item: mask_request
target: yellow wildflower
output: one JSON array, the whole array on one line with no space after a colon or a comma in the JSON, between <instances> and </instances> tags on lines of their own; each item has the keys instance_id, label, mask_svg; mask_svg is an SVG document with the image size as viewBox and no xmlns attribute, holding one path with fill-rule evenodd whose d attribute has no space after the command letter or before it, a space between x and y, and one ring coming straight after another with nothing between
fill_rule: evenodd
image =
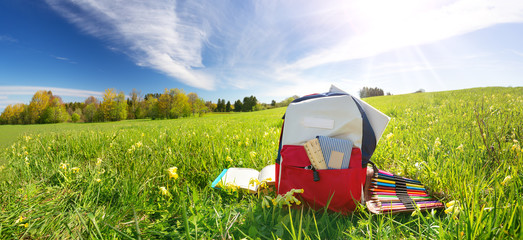
<instances>
[{"instance_id":1,"label":"yellow wildflower","mask_svg":"<svg viewBox=\"0 0 523 240\"><path fill-rule=\"evenodd\" d=\"M224 188L222 189L226 190L237 191L239 188L239 186L234 184L235 183L228 183L222 187Z\"/></svg>"},{"instance_id":2,"label":"yellow wildflower","mask_svg":"<svg viewBox=\"0 0 523 240\"><path fill-rule=\"evenodd\" d=\"M163 186L158 189L160 189L160 193L165 196L168 196L169 195L169 191L164 187Z\"/></svg>"},{"instance_id":3,"label":"yellow wildflower","mask_svg":"<svg viewBox=\"0 0 523 240\"><path fill-rule=\"evenodd\" d=\"M508 177L507 175L501 183L503 186L507 183L512 179L511 175L508 175Z\"/></svg>"},{"instance_id":4,"label":"yellow wildflower","mask_svg":"<svg viewBox=\"0 0 523 240\"><path fill-rule=\"evenodd\" d=\"M226 159L226 161L231 162L234 160L229 156L227 156Z\"/></svg>"},{"instance_id":5,"label":"yellow wildflower","mask_svg":"<svg viewBox=\"0 0 523 240\"><path fill-rule=\"evenodd\" d=\"M463 144L460 144L456 149L462 152L463 152Z\"/></svg>"},{"instance_id":6,"label":"yellow wildflower","mask_svg":"<svg viewBox=\"0 0 523 240\"><path fill-rule=\"evenodd\" d=\"M447 214L452 214L454 215L459 213L460 212L459 201L455 200L452 201L447 203L446 205L447 209L444 212Z\"/></svg>"},{"instance_id":7,"label":"yellow wildflower","mask_svg":"<svg viewBox=\"0 0 523 240\"><path fill-rule=\"evenodd\" d=\"M394 135L393 133L389 133L386 137L386 141L387 140L391 139Z\"/></svg>"},{"instance_id":8,"label":"yellow wildflower","mask_svg":"<svg viewBox=\"0 0 523 240\"><path fill-rule=\"evenodd\" d=\"M78 173L80 169L79 167L74 167L72 168L71 169L73 173Z\"/></svg>"},{"instance_id":9,"label":"yellow wildflower","mask_svg":"<svg viewBox=\"0 0 523 240\"><path fill-rule=\"evenodd\" d=\"M434 144L435 147L439 147L441 144L440 138L438 137L437 137Z\"/></svg>"},{"instance_id":10,"label":"yellow wildflower","mask_svg":"<svg viewBox=\"0 0 523 240\"><path fill-rule=\"evenodd\" d=\"M250 185L255 186L260 185L260 184L259 180L255 178L251 178L249 182L249 185L247 186L252 186Z\"/></svg>"},{"instance_id":11,"label":"yellow wildflower","mask_svg":"<svg viewBox=\"0 0 523 240\"><path fill-rule=\"evenodd\" d=\"M95 180L97 183L101 182L101 179L100 178L96 178Z\"/></svg>"},{"instance_id":12,"label":"yellow wildflower","mask_svg":"<svg viewBox=\"0 0 523 240\"><path fill-rule=\"evenodd\" d=\"M519 152L520 148L521 149L519 145L520 144L513 144L512 148L511 146L511 151L514 151Z\"/></svg>"},{"instance_id":13,"label":"yellow wildflower","mask_svg":"<svg viewBox=\"0 0 523 240\"><path fill-rule=\"evenodd\" d=\"M168 169L169 178L172 179L170 178L174 178L174 180L178 179L179 175L177 173L177 167L172 167Z\"/></svg>"},{"instance_id":14,"label":"yellow wildflower","mask_svg":"<svg viewBox=\"0 0 523 240\"><path fill-rule=\"evenodd\" d=\"M251 158L255 158L257 154L256 152L252 151L249 153Z\"/></svg>"},{"instance_id":15,"label":"yellow wildflower","mask_svg":"<svg viewBox=\"0 0 523 240\"><path fill-rule=\"evenodd\" d=\"M96 165L96 166L100 166L102 162L102 159L101 158L97 158Z\"/></svg>"},{"instance_id":16,"label":"yellow wildflower","mask_svg":"<svg viewBox=\"0 0 523 240\"><path fill-rule=\"evenodd\" d=\"M138 146L138 148L141 147L143 145L141 141L140 141L135 144L137 148Z\"/></svg>"},{"instance_id":17,"label":"yellow wildflower","mask_svg":"<svg viewBox=\"0 0 523 240\"><path fill-rule=\"evenodd\" d=\"M65 170L67 169L67 165L69 164L64 163L60 163L60 167L58 168Z\"/></svg>"}]
</instances>

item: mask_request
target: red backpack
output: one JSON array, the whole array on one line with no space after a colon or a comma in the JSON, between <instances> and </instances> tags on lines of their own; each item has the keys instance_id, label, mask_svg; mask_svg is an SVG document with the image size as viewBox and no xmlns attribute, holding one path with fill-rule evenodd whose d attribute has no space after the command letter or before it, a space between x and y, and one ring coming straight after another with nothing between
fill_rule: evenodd
<instances>
[{"instance_id":1,"label":"red backpack","mask_svg":"<svg viewBox=\"0 0 523 240\"><path fill-rule=\"evenodd\" d=\"M348 212L354 210L357 202L363 198L363 187L365 183L367 166L374 151L377 143L388 122L389 118L366 103L332 86L328 93L310 95L294 100L287 108L284 118L276 163L276 186L278 194L283 195L292 189L301 189L305 191L299 195L302 201L314 209L320 209L328 205L328 209L338 212ZM321 148L326 161L332 161L335 152L337 157L344 156L343 162L347 165L339 169L315 169L312 165L304 145L309 141L316 138L327 139ZM332 150L332 149L344 148L349 149L343 153ZM327 145L332 142L334 146ZM330 160L328 155L332 153Z\"/></svg>"}]
</instances>

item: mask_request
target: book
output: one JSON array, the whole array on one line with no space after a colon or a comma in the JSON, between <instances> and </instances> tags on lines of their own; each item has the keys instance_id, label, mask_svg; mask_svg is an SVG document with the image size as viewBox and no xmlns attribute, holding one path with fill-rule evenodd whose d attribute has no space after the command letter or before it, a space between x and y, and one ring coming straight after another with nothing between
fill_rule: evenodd
<instances>
[{"instance_id":1,"label":"book","mask_svg":"<svg viewBox=\"0 0 523 240\"><path fill-rule=\"evenodd\" d=\"M341 139L333 138L325 136L317 136L318 141L320 146L323 157L327 165L328 169L346 169L349 167L351 154L353 146L352 140L345 139Z\"/></svg>"},{"instance_id":2,"label":"book","mask_svg":"<svg viewBox=\"0 0 523 240\"><path fill-rule=\"evenodd\" d=\"M225 187L233 187L241 189L247 190L252 193L257 193L260 185L264 183L269 186L275 185L276 178L275 177L275 165L274 164L264 167L260 172L254 169L246 168L234 168L224 169L220 174L213 182L211 186L216 189L221 189Z\"/></svg>"}]
</instances>

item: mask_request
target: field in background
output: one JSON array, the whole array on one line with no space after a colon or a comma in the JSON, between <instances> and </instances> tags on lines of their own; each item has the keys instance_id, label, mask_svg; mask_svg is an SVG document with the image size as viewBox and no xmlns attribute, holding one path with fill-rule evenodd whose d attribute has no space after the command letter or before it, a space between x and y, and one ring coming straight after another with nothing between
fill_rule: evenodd
<instances>
[{"instance_id":1,"label":"field in background","mask_svg":"<svg viewBox=\"0 0 523 240\"><path fill-rule=\"evenodd\" d=\"M275 206L267 198L235 191L221 191L210 189L209 184L226 167L241 167L260 168L274 162L282 120L285 109L281 108L258 112L161 121L128 121L111 123L14 126L0 126L2 150L0 154L0 238L118 238L123 239L148 238L225 238L229 236L267 239L356 238L522 238L521 228L523 217L522 151L521 144L523 129L523 88L483 88L456 91L367 98L366 101L392 118L372 158L380 168L423 181L433 195L446 202L456 200L454 208L448 211L377 216L368 214L364 209L348 216Z\"/></svg>"}]
</instances>

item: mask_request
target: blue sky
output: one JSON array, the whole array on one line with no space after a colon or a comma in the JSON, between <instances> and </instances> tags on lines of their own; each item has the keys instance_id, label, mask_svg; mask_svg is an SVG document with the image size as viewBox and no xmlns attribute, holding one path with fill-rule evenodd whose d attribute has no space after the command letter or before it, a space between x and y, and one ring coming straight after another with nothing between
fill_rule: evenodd
<instances>
[{"instance_id":1,"label":"blue sky","mask_svg":"<svg viewBox=\"0 0 523 240\"><path fill-rule=\"evenodd\" d=\"M191 1L157 0L153 1L81 0L74 1L56 0L35 1L29 0L2 0L0 4L0 112L6 105L22 102L28 104L35 91L43 89L51 90L66 101L83 101L89 96L99 97L106 88L114 88L127 94L135 87L143 94L161 92L166 88L181 88L187 92L195 92L205 99L215 101L220 98L232 101L253 95L263 102L280 101L287 97L325 91L333 84L355 95L363 86L378 87L394 94L410 93L422 88L428 91L436 91L489 86L523 86L523 0L496 1L474 0L442 1L399 0L317 1Z\"/></svg>"}]
</instances>

